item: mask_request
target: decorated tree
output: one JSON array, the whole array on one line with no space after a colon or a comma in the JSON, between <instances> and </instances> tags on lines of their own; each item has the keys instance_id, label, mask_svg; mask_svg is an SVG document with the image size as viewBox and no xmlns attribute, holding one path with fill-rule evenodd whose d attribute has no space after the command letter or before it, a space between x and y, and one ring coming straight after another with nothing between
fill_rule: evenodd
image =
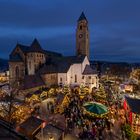
<instances>
[{"instance_id":1,"label":"decorated tree","mask_svg":"<svg viewBox=\"0 0 140 140\"><path fill-rule=\"evenodd\" d=\"M21 106L17 106L15 111L11 114L11 120L16 122L16 124L19 124L26 120L31 114L31 112L34 110L30 108L31 107L27 105L23 105Z\"/></svg>"}]
</instances>

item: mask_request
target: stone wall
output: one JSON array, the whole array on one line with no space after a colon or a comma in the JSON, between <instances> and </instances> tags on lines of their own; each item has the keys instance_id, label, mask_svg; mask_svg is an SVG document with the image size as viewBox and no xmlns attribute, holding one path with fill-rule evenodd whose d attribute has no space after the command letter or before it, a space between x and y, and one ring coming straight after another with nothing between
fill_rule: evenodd
<instances>
[{"instance_id":1,"label":"stone wall","mask_svg":"<svg viewBox=\"0 0 140 140\"><path fill-rule=\"evenodd\" d=\"M23 79L25 75L25 64L22 62L9 62L9 75L10 73L9 79L10 85L13 85L15 81L22 82Z\"/></svg>"},{"instance_id":2,"label":"stone wall","mask_svg":"<svg viewBox=\"0 0 140 140\"><path fill-rule=\"evenodd\" d=\"M30 75L34 75L37 70L38 70L41 65L45 63L46 59L45 60L45 55L42 53L37 53L33 52L35 53L32 52L30 53L28 53L26 57L27 61L27 67L29 76Z\"/></svg>"},{"instance_id":3,"label":"stone wall","mask_svg":"<svg viewBox=\"0 0 140 140\"><path fill-rule=\"evenodd\" d=\"M58 85L58 74L56 73L52 73L54 74L47 74L41 75L41 76L47 87L50 87L52 85Z\"/></svg>"}]
</instances>

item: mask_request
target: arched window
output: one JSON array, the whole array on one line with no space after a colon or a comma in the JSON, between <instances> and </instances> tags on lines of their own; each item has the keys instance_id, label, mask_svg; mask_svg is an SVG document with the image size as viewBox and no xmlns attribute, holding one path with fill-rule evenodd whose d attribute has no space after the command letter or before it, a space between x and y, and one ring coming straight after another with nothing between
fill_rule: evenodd
<instances>
[{"instance_id":1,"label":"arched window","mask_svg":"<svg viewBox=\"0 0 140 140\"><path fill-rule=\"evenodd\" d=\"M77 83L77 75L75 75L75 83Z\"/></svg>"},{"instance_id":2,"label":"arched window","mask_svg":"<svg viewBox=\"0 0 140 140\"><path fill-rule=\"evenodd\" d=\"M62 84L62 77L60 77L60 81Z\"/></svg>"},{"instance_id":3,"label":"arched window","mask_svg":"<svg viewBox=\"0 0 140 140\"><path fill-rule=\"evenodd\" d=\"M16 78L19 78L19 68L20 67L16 66L15 71Z\"/></svg>"},{"instance_id":4,"label":"arched window","mask_svg":"<svg viewBox=\"0 0 140 140\"><path fill-rule=\"evenodd\" d=\"M82 25L80 25L80 30L82 30Z\"/></svg>"}]
</instances>

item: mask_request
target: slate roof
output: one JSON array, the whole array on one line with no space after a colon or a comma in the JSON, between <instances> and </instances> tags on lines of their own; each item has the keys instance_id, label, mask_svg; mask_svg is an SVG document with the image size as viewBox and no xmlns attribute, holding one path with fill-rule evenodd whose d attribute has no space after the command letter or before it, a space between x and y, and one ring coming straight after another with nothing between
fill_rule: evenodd
<instances>
[{"instance_id":1,"label":"slate roof","mask_svg":"<svg viewBox=\"0 0 140 140\"><path fill-rule=\"evenodd\" d=\"M63 55L61 54L56 52L44 50L46 55L53 57L53 56L60 57Z\"/></svg>"},{"instance_id":2,"label":"slate roof","mask_svg":"<svg viewBox=\"0 0 140 140\"><path fill-rule=\"evenodd\" d=\"M66 128L66 122L65 124L66 121L65 116L61 114L53 114L49 116L48 120L49 124L50 124L63 131L64 132ZM61 104L60 102L59 105Z\"/></svg>"},{"instance_id":3,"label":"slate roof","mask_svg":"<svg viewBox=\"0 0 140 140\"><path fill-rule=\"evenodd\" d=\"M14 54L16 55L10 55L10 62L14 62L12 61L17 62L22 62L23 61L20 55L18 54Z\"/></svg>"},{"instance_id":4,"label":"slate roof","mask_svg":"<svg viewBox=\"0 0 140 140\"><path fill-rule=\"evenodd\" d=\"M21 132L25 131L24 132L24 134L27 136L34 133L41 125L44 121L33 116L30 117L21 124L20 123L20 127L19 131ZM21 131L20 130L21 128Z\"/></svg>"},{"instance_id":5,"label":"slate roof","mask_svg":"<svg viewBox=\"0 0 140 140\"><path fill-rule=\"evenodd\" d=\"M82 12L78 20L79 21L86 20L87 21L86 17L84 13L85 12Z\"/></svg>"},{"instance_id":6,"label":"slate roof","mask_svg":"<svg viewBox=\"0 0 140 140\"><path fill-rule=\"evenodd\" d=\"M30 140L28 139L24 136L15 131L15 129L11 126L13 125L8 124L10 123L2 119L0 119L0 139L3 140Z\"/></svg>"},{"instance_id":7,"label":"slate roof","mask_svg":"<svg viewBox=\"0 0 140 140\"><path fill-rule=\"evenodd\" d=\"M90 66L91 65L86 65L85 70L84 68L83 75L84 75L97 74L97 71L93 70Z\"/></svg>"},{"instance_id":8,"label":"slate roof","mask_svg":"<svg viewBox=\"0 0 140 140\"><path fill-rule=\"evenodd\" d=\"M43 135L44 139L48 139L50 136L50 134L52 134L54 139L56 140L60 140L63 133L63 130L62 130L56 126L54 126L50 124L46 125L46 126L43 130ZM41 134L41 133L36 137L39 138Z\"/></svg>"},{"instance_id":9,"label":"slate roof","mask_svg":"<svg viewBox=\"0 0 140 140\"><path fill-rule=\"evenodd\" d=\"M28 52L36 52L45 53L45 52L40 45L37 39L34 39L34 40L29 48Z\"/></svg>"},{"instance_id":10,"label":"slate roof","mask_svg":"<svg viewBox=\"0 0 140 140\"><path fill-rule=\"evenodd\" d=\"M66 61L71 64L78 63L82 63L84 60L86 56L82 55L83 56L69 56L63 57L64 61Z\"/></svg>"},{"instance_id":11,"label":"slate roof","mask_svg":"<svg viewBox=\"0 0 140 140\"><path fill-rule=\"evenodd\" d=\"M44 86L45 84L41 77L38 75L25 75L23 83L24 84L22 88L24 89L28 89L41 86Z\"/></svg>"},{"instance_id":12,"label":"slate roof","mask_svg":"<svg viewBox=\"0 0 140 140\"><path fill-rule=\"evenodd\" d=\"M64 99L65 95L63 94L58 94L56 98L56 104L61 104Z\"/></svg>"},{"instance_id":13,"label":"slate roof","mask_svg":"<svg viewBox=\"0 0 140 140\"><path fill-rule=\"evenodd\" d=\"M61 73L65 72L64 68L61 72L60 70L61 69L57 66L59 65L50 64L48 65L44 65L39 71L40 74L46 74L55 73L62 72Z\"/></svg>"},{"instance_id":14,"label":"slate roof","mask_svg":"<svg viewBox=\"0 0 140 140\"><path fill-rule=\"evenodd\" d=\"M69 69L71 65L77 63L75 64L79 63L82 63L84 61L85 57L86 56L79 56L81 57L73 56L69 56L67 57L62 57L49 59L46 63L39 71L40 74L44 74L55 73L66 73Z\"/></svg>"},{"instance_id":15,"label":"slate roof","mask_svg":"<svg viewBox=\"0 0 140 140\"><path fill-rule=\"evenodd\" d=\"M63 55L61 54L56 52L50 51L49 51L42 49L42 48L40 44L37 39L34 39L31 45L29 46L27 46L17 43L16 47L19 47L22 51L23 53L36 52L44 53L49 56L55 56L59 57Z\"/></svg>"},{"instance_id":16,"label":"slate roof","mask_svg":"<svg viewBox=\"0 0 140 140\"><path fill-rule=\"evenodd\" d=\"M133 113L140 114L140 99L136 98L129 97L128 95L125 95L125 100L126 98L127 104L128 104L130 108Z\"/></svg>"},{"instance_id":17,"label":"slate roof","mask_svg":"<svg viewBox=\"0 0 140 140\"><path fill-rule=\"evenodd\" d=\"M25 53L29 51L29 46L26 46L18 43L17 46L19 46L20 49Z\"/></svg>"}]
</instances>

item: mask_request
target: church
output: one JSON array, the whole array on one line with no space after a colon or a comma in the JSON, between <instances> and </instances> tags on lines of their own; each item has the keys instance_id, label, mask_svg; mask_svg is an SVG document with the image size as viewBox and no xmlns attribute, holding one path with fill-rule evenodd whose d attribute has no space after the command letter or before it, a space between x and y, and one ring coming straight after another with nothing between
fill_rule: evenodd
<instances>
[{"instance_id":1,"label":"church","mask_svg":"<svg viewBox=\"0 0 140 140\"><path fill-rule=\"evenodd\" d=\"M89 48L89 38L88 21L84 13L82 12L77 22L76 35L76 52L74 56L63 56L62 54L55 52L48 51L42 48L42 47L36 38L29 46L27 46L18 43L11 53L9 57L9 72L10 76L9 78L11 87L12 87L17 83L21 88L25 90L28 89L44 87L48 87L56 85L60 86L66 86L64 85L71 86L85 86L90 88L91 89L95 87L98 88L99 84L99 80L98 77L97 72L90 67L89 57L90 53Z\"/></svg>"}]
</instances>

